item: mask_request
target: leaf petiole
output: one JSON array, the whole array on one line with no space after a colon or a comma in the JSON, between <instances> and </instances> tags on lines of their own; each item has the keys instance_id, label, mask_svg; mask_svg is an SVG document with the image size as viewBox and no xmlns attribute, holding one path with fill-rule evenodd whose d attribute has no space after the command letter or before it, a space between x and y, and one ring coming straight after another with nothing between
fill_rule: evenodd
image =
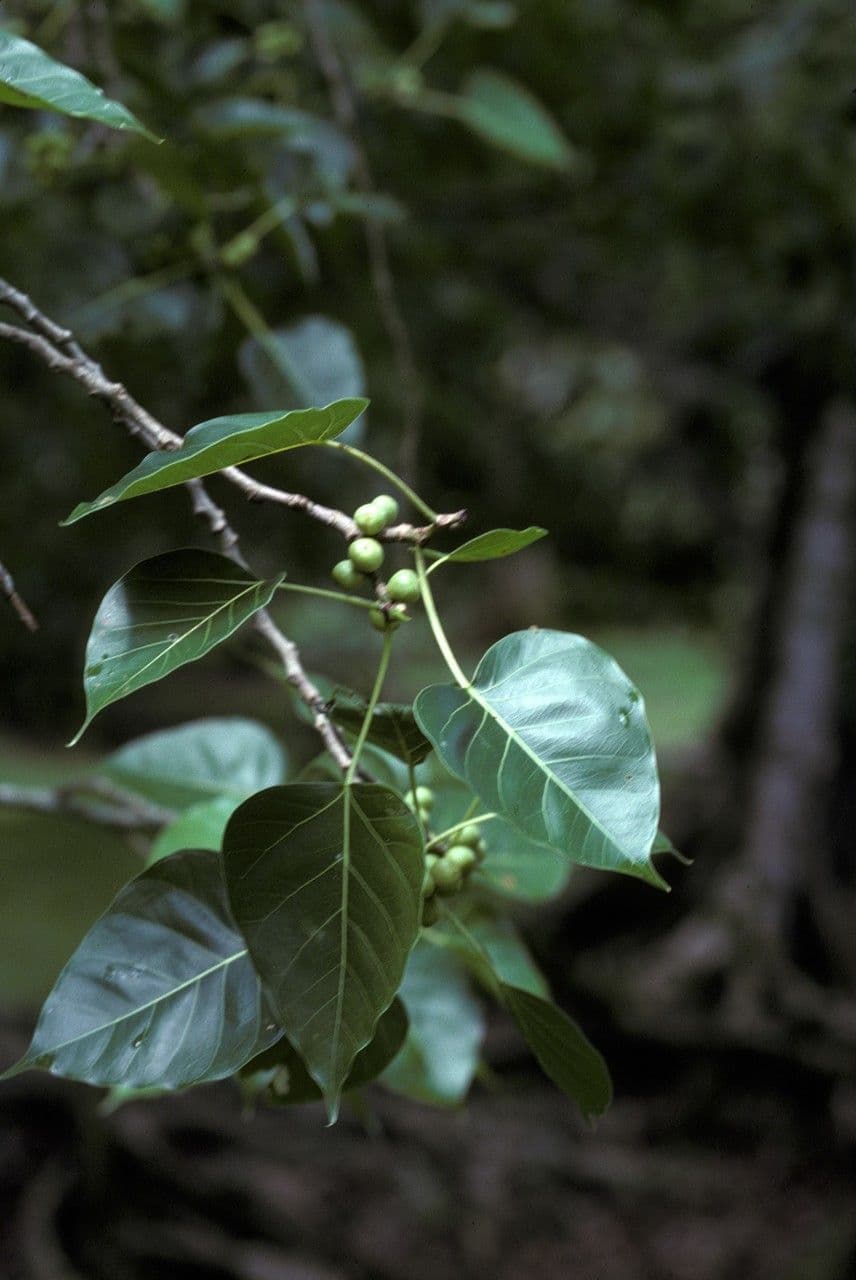
<instances>
[{"instance_id":1,"label":"leaf petiole","mask_svg":"<svg viewBox=\"0 0 856 1280\"><path fill-rule=\"evenodd\" d=\"M383 634L383 648L373 688L367 704L366 711L360 731L352 753L352 758L344 779L344 786L349 786L352 782L358 768L360 756L368 735L375 709L379 700L389 665L391 654L393 633L390 628Z\"/></svg>"},{"instance_id":2,"label":"leaf petiole","mask_svg":"<svg viewBox=\"0 0 856 1280\"><path fill-rule=\"evenodd\" d=\"M432 523L437 520L437 514L394 472L376 459L353 445L333 440L316 442L322 447L331 448L344 452L361 461L382 475L408 499L414 507L418 510Z\"/></svg>"},{"instance_id":3,"label":"leaf petiole","mask_svg":"<svg viewBox=\"0 0 856 1280\"><path fill-rule=\"evenodd\" d=\"M419 579L423 604L437 645L453 677L462 689L469 689L472 685L463 672L452 650L439 618L428 581L423 551L417 545L414 549L415 562Z\"/></svg>"}]
</instances>

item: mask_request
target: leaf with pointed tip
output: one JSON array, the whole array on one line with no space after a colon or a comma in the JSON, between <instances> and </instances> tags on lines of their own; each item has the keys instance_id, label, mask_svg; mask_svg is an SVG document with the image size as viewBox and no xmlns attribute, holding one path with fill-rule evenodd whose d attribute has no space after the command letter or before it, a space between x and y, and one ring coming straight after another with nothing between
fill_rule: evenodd
<instances>
[{"instance_id":1,"label":"leaf with pointed tip","mask_svg":"<svg viewBox=\"0 0 856 1280\"><path fill-rule=\"evenodd\" d=\"M8 31L0 30L0 102L27 109L50 110L72 117L86 119L115 129L136 132L154 142L159 142L125 106L111 99L79 72L53 59L36 45Z\"/></svg>"},{"instance_id":2,"label":"leaf with pointed tip","mask_svg":"<svg viewBox=\"0 0 856 1280\"><path fill-rule=\"evenodd\" d=\"M531 526L523 530L515 530L503 528L488 531L475 537L433 563L430 568L430 573L448 562L459 563L473 563L502 558L515 554L547 536L547 530L541 527Z\"/></svg>"},{"instance_id":3,"label":"leaf with pointed tip","mask_svg":"<svg viewBox=\"0 0 856 1280\"><path fill-rule=\"evenodd\" d=\"M220 857L209 852L183 851L155 864L129 883L88 933L64 969L43 1008L28 1053L6 1076L41 1066L58 1075L96 1085L119 1086L126 1089L179 1089L229 1076L282 1035L269 1014L258 977L229 910Z\"/></svg>"},{"instance_id":4,"label":"leaf with pointed tip","mask_svg":"<svg viewBox=\"0 0 856 1280\"><path fill-rule=\"evenodd\" d=\"M374 711L368 733L368 740L406 763L417 765L426 759L432 748L431 744L418 727L410 704L378 703ZM367 708L367 702L357 693L339 688L335 690L327 705L331 718L353 736L357 737L362 726Z\"/></svg>"},{"instance_id":5,"label":"leaf with pointed tip","mask_svg":"<svg viewBox=\"0 0 856 1280\"><path fill-rule=\"evenodd\" d=\"M223 796L233 798L236 805L255 792L285 781L287 758L281 743L269 729L255 721L239 717L210 717L149 734L127 743L107 758L100 771L125 788L165 807L179 809Z\"/></svg>"},{"instance_id":6,"label":"leaf with pointed tip","mask_svg":"<svg viewBox=\"0 0 856 1280\"><path fill-rule=\"evenodd\" d=\"M474 998L462 964L452 952L440 949L422 939L411 953L400 992L410 1021L410 1028L400 1052L384 1072L381 1082L394 1091L419 1101L448 1106L459 1105L466 1097L478 1069L484 1032L484 1016L479 1002Z\"/></svg>"},{"instance_id":7,"label":"leaf with pointed tip","mask_svg":"<svg viewBox=\"0 0 856 1280\"><path fill-rule=\"evenodd\" d=\"M571 858L554 847L530 840L504 819L495 819L484 826L483 835L487 845L487 857L476 869L473 878L474 885L484 885L504 896L534 903L549 900L561 892L569 881L573 866Z\"/></svg>"},{"instance_id":8,"label":"leaf with pointed tip","mask_svg":"<svg viewBox=\"0 0 856 1280\"><path fill-rule=\"evenodd\" d=\"M259 580L226 557L201 549L181 549L139 563L110 588L98 608L87 645L84 674L87 711L85 721L69 745L77 742L96 714L114 702L172 673L179 667L204 656L269 603L284 575L268 580Z\"/></svg>"},{"instance_id":9,"label":"leaf with pointed tip","mask_svg":"<svg viewBox=\"0 0 856 1280\"><path fill-rule=\"evenodd\" d=\"M582 865L624 872L666 888L650 859L659 814L659 788L654 751L641 695L610 656L580 636L549 630L528 630L508 635L488 650L467 689L443 684L423 689L415 701L415 717L447 767L467 783L488 811L497 812L531 840L552 846Z\"/></svg>"},{"instance_id":10,"label":"leaf with pointed tip","mask_svg":"<svg viewBox=\"0 0 856 1280\"><path fill-rule=\"evenodd\" d=\"M435 937L438 945L451 945L466 959L480 980L488 986L513 1017L543 1070L558 1087L576 1102L587 1119L603 1113L612 1099L612 1086L606 1063L578 1026L550 1000L547 984L512 929L508 930L477 906L469 907L465 904L460 911L445 905L442 914L442 932Z\"/></svg>"},{"instance_id":11,"label":"leaf with pointed tip","mask_svg":"<svg viewBox=\"0 0 856 1280\"><path fill-rule=\"evenodd\" d=\"M223 844L227 886L232 907L279 1023L323 1091L331 1117L335 1119L340 1093L357 1054L373 1039L377 1022L394 997L419 930L424 859L420 833L415 818L395 793L374 784L297 783L273 788L249 798L229 821Z\"/></svg>"},{"instance_id":12,"label":"leaf with pointed tip","mask_svg":"<svg viewBox=\"0 0 856 1280\"><path fill-rule=\"evenodd\" d=\"M147 861L147 866L180 850L188 848L220 852L223 834L228 821L240 802L231 796L221 796L186 808L179 816L160 831L153 843Z\"/></svg>"},{"instance_id":13,"label":"leaf with pointed tip","mask_svg":"<svg viewBox=\"0 0 856 1280\"><path fill-rule=\"evenodd\" d=\"M515 1020L528 1045L547 1076L568 1096L576 1102L587 1120L604 1114L612 1099L612 1086L608 1068L602 1056L587 1038L577 1024L552 1002L528 991L503 983L500 987L502 1001Z\"/></svg>"},{"instance_id":14,"label":"leaf with pointed tip","mask_svg":"<svg viewBox=\"0 0 856 1280\"><path fill-rule=\"evenodd\" d=\"M367 407L368 401L359 397L335 402L323 408L241 414L205 421L188 431L179 449L152 451L130 472L92 501L79 504L61 524L68 525L118 502L161 490L272 454L304 446L321 444L340 435Z\"/></svg>"},{"instance_id":15,"label":"leaf with pointed tip","mask_svg":"<svg viewBox=\"0 0 856 1280\"><path fill-rule=\"evenodd\" d=\"M474 71L464 84L461 95L455 99L458 118L487 141L528 161L563 170L570 169L575 158L575 152L557 124L544 107L529 91L512 78L491 69L483 68Z\"/></svg>"},{"instance_id":16,"label":"leaf with pointed tip","mask_svg":"<svg viewBox=\"0 0 856 1280\"><path fill-rule=\"evenodd\" d=\"M276 1106L319 1101L323 1096L299 1055L287 1039L283 1038L274 1046L247 1064L240 1073L251 1093L263 1092L267 1100ZM400 1051L408 1030L408 1018L402 1002L396 998L379 1020L373 1039L357 1056L342 1088L343 1094L370 1083L379 1076Z\"/></svg>"}]
</instances>

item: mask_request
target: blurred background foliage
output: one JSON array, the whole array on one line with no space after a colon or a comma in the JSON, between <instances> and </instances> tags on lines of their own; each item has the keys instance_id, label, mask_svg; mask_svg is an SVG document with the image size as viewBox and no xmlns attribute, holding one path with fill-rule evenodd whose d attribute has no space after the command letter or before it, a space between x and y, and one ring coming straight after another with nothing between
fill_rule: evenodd
<instances>
[{"instance_id":1,"label":"blurred background foliage","mask_svg":"<svg viewBox=\"0 0 856 1280\"><path fill-rule=\"evenodd\" d=\"M27 0L5 3L1 21L86 73L167 140L162 144L0 106L0 271L68 325L151 411L177 430L218 414L368 393L365 446L408 473L439 511L468 506L472 529L544 524L552 538L501 565L449 571L443 591L455 636L472 659L502 632L534 622L584 631L613 651L646 694L664 769L667 830L700 859L672 897L640 909L637 887L581 880L537 939L561 993L577 984L613 1005L606 1037L640 1032L649 1050L616 1060L620 1096L687 1067L674 1045L703 1047L686 1076L695 1133L746 1135L779 1063L801 1054L799 1035L732 1020L713 1033L709 1015L734 975L784 951L818 984L844 988L856 977L851 929L837 911L856 900L852 853L856 702L852 582L799 555L813 527L834 531L837 508L813 487L830 412L856 396L853 245L856 226L856 12L846 0L318 0L342 77L330 89L306 23L314 4L271 0ZM35 639L0 613L3 668L0 774L25 780L69 776L94 749L201 713L249 712L281 728L284 714L243 646L111 710L72 763L46 754L80 724L82 649L98 599L131 562L201 538L180 492L143 500L61 531L57 521L135 464L139 451L75 386L49 377L25 352L0 347L0 552L43 625ZM89 894L47 893L69 829L61 823L6 815L0 821L8 956L24 950L20 903L38 894L45 946L26 974L4 964L0 996L19 1005L41 997L71 945L131 868L133 856L115 839L76 832ZM259 570L286 567L295 580L325 582L336 541L295 515L231 507ZM312 669L347 678L370 640L333 610L289 602L281 614ZM819 1113L856 1114L829 1082L853 1068L854 1047L828 1007L808 1002L795 1021L819 1036L808 1051ZM366 472L292 454L254 470L348 509L377 491ZM807 840L764 832L765 789L783 734L792 773L781 795L811 788ZM750 932L764 860L786 884L792 911L775 947ZM817 1253L789 1276L845 1277L854 1239L835 1220L818 1226ZM404 628L395 694L409 695L438 670L424 627ZM701 957L713 957L693 1006L658 1022L654 997ZM629 994L641 946L672 930L689 946L641 966ZM810 678L826 634L834 659L833 692L820 699ZM740 1119L696 1101L746 1086ZM733 949L710 927L711 903L740 929ZM356 108L356 131L335 112L343 82ZM296 757L312 748L304 726L287 720ZM710 1043L750 1055L712 1064ZM730 891L716 887L728 858L738 866ZM742 1260L720 1274L767 1275ZM595 949L587 970L570 953Z\"/></svg>"}]
</instances>

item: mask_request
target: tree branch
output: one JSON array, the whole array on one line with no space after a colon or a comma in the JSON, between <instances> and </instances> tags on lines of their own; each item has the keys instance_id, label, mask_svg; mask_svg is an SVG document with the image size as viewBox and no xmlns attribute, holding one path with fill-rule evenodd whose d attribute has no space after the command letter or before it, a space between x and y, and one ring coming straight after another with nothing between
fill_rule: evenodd
<instances>
[{"instance_id":1,"label":"tree branch","mask_svg":"<svg viewBox=\"0 0 856 1280\"><path fill-rule=\"evenodd\" d=\"M13 577L4 564L0 561L0 589L21 621L32 632L39 630L39 623L17 590Z\"/></svg>"},{"instance_id":2,"label":"tree branch","mask_svg":"<svg viewBox=\"0 0 856 1280\"><path fill-rule=\"evenodd\" d=\"M15 810L80 818L88 822L124 831L137 830L156 830L172 820L175 815L172 811L159 808L119 790L93 782L74 787L40 788L0 783L0 807L9 807ZM81 794L81 790L90 791L92 795Z\"/></svg>"}]
</instances>

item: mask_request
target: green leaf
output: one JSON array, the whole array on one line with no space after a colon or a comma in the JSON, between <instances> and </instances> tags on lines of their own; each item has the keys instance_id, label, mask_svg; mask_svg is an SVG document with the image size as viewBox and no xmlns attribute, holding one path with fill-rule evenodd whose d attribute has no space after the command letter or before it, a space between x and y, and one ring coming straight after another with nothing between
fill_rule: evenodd
<instances>
[{"instance_id":1,"label":"green leaf","mask_svg":"<svg viewBox=\"0 0 856 1280\"><path fill-rule=\"evenodd\" d=\"M254 139L271 139L283 145L287 150L310 158L327 185L344 186L356 163L356 152L352 141L326 119L295 108L282 106L263 99L237 97L217 100L198 109L193 116L193 124L214 138L229 139L245 143Z\"/></svg>"},{"instance_id":2,"label":"green leaf","mask_svg":"<svg viewBox=\"0 0 856 1280\"><path fill-rule=\"evenodd\" d=\"M550 998L549 986L513 923L497 914L484 904L463 899L452 908L447 906L439 923L431 929L430 939L440 945L449 945L460 953L473 969L478 980L490 989L495 989L497 981L525 990L544 998Z\"/></svg>"},{"instance_id":3,"label":"green leaf","mask_svg":"<svg viewBox=\"0 0 856 1280\"><path fill-rule=\"evenodd\" d=\"M125 886L73 955L43 1007L28 1053L6 1076L39 1066L54 1074L92 1084L137 1089L179 1089L229 1076L282 1035L267 1011L259 981L228 908L220 858L211 853L186 850L156 864Z\"/></svg>"},{"instance_id":4,"label":"green leaf","mask_svg":"<svg viewBox=\"0 0 856 1280\"><path fill-rule=\"evenodd\" d=\"M245 1066L240 1073L252 1093L263 1091L268 1101L278 1106L318 1101L322 1098L321 1090L309 1074L303 1061L288 1040L284 1038ZM379 1076L399 1052L408 1030L408 1019L402 1002L396 998L379 1020L373 1039L356 1057L342 1089L343 1094L372 1082Z\"/></svg>"},{"instance_id":5,"label":"green leaf","mask_svg":"<svg viewBox=\"0 0 856 1280\"><path fill-rule=\"evenodd\" d=\"M86 720L69 745L76 743L96 714L107 706L208 653L269 602L283 577L260 581L227 558L205 550L183 548L138 564L119 580L104 597L95 616L86 651L84 681L87 709Z\"/></svg>"},{"instance_id":6,"label":"green leaf","mask_svg":"<svg viewBox=\"0 0 856 1280\"><path fill-rule=\"evenodd\" d=\"M368 740L405 763L416 765L424 761L433 748L417 724L411 706L406 704L378 703L375 709L369 729ZM355 738L359 733L366 713L367 703L360 695L350 690L336 689L328 703L329 713L333 720Z\"/></svg>"},{"instance_id":7,"label":"green leaf","mask_svg":"<svg viewBox=\"0 0 856 1280\"><path fill-rule=\"evenodd\" d=\"M483 885L502 895L534 903L549 900L562 891L568 882L572 869L571 859L564 853L552 847L528 839L504 819L494 819L484 826L483 832L488 848L487 858L474 872L473 885Z\"/></svg>"},{"instance_id":8,"label":"green leaf","mask_svg":"<svg viewBox=\"0 0 856 1280\"><path fill-rule=\"evenodd\" d=\"M366 378L363 362L351 331L343 324L320 315L307 316L289 327L272 330L264 339L249 337L239 351L239 364L258 401L304 408L337 400L365 396ZM344 438L353 442L354 429L360 434L364 423L360 422L349 428Z\"/></svg>"},{"instance_id":9,"label":"green leaf","mask_svg":"<svg viewBox=\"0 0 856 1280\"><path fill-rule=\"evenodd\" d=\"M120 785L165 807L179 809L219 797L228 797L238 803L255 792L285 781L287 760L284 749L270 730L254 721L238 717L211 717L147 735L124 745L104 762L101 771Z\"/></svg>"},{"instance_id":10,"label":"green leaf","mask_svg":"<svg viewBox=\"0 0 856 1280\"><path fill-rule=\"evenodd\" d=\"M148 859L149 865L180 850L188 848L220 852L223 835L228 821L240 802L230 796L221 796L213 800L209 800L189 807L173 822L163 828L153 843Z\"/></svg>"},{"instance_id":11,"label":"green leaf","mask_svg":"<svg viewBox=\"0 0 856 1280\"><path fill-rule=\"evenodd\" d=\"M454 954L420 940L410 956L400 994L408 1014L410 1027L402 1049L382 1076L382 1083L391 1089L419 1101L448 1106L460 1105L468 1093L478 1068L484 1032L484 1019L480 1005L473 995L463 967Z\"/></svg>"},{"instance_id":12,"label":"green leaf","mask_svg":"<svg viewBox=\"0 0 856 1280\"><path fill-rule=\"evenodd\" d=\"M539 527L532 526L520 531L503 528L489 531L477 536L436 561L431 567L432 572L442 564L450 562L465 563L485 561L509 556L533 544L547 535L547 530Z\"/></svg>"},{"instance_id":13,"label":"green leaf","mask_svg":"<svg viewBox=\"0 0 856 1280\"><path fill-rule=\"evenodd\" d=\"M126 107L106 97L103 91L74 69L54 60L34 44L8 31L0 30L0 102L27 109L50 110L72 117L90 120L115 129L134 131L155 142L161 141L146 129Z\"/></svg>"},{"instance_id":14,"label":"green leaf","mask_svg":"<svg viewBox=\"0 0 856 1280\"><path fill-rule=\"evenodd\" d=\"M280 1025L323 1092L332 1119L337 1113L339 1096L356 1055L372 1040L378 1020L394 997L419 930L424 859L418 823L399 797L385 788L370 784L305 783L272 788L248 799L231 818L224 839L226 878L231 904Z\"/></svg>"},{"instance_id":15,"label":"green leaf","mask_svg":"<svg viewBox=\"0 0 856 1280\"><path fill-rule=\"evenodd\" d=\"M420 692L415 703L415 717L447 767L467 783L488 811L497 812L533 841L552 846L582 865L625 872L665 888L651 861L651 848L657 830L659 791L655 757L641 695L611 657L580 636L549 630L528 630L507 635L486 653L466 691L456 686L432 686Z\"/></svg>"},{"instance_id":16,"label":"green leaf","mask_svg":"<svg viewBox=\"0 0 856 1280\"><path fill-rule=\"evenodd\" d=\"M528 1045L545 1073L563 1092L577 1103L587 1120L604 1114L612 1099L612 1086L607 1064L575 1022L550 1001L511 985L501 984L500 990L502 1001L515 1020Z\"/></svg>"},{"instance_id":17,"label":"green leaf","mask_svg":"<svg viewBox=\"0 0 856 1280\"><path fill-rule=\"evenodd\" d=\"M539 101L525 88L510 77L490 69L478 69L469 76L457 100L456 113L459 119L486 140L528 161L563 170L570 168L574 158L574 151L557 124Z\"/></svg>"},{"instance_id":18,"label":"green leaf","mask_svg":"<svg viewBox=\"0 0 856 1280\"><path fill-rule=\"evenodd\" d=\"M369 402L363 399L349 399L336 402L323 408L243 414L217 418L197 425L188 432L181 447L175 450L150 452L133 470L91 502L81 503L62 524L69 525L84 517L118 502L164 489L272 454L307 445L316 445L338 437L364 410Z\"/></svg>"}]
</instances>

